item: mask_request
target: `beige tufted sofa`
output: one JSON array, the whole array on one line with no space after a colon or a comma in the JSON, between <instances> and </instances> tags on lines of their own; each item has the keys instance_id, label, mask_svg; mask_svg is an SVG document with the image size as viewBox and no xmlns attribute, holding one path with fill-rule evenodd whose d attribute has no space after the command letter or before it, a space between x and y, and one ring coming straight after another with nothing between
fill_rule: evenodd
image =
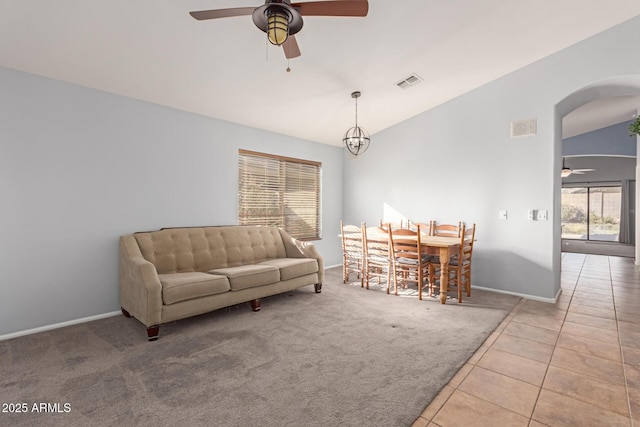
<instances>
[{"instance_id":1,"label":"beige tufted sofa","mask_svg":"<svg viewBox=\"0 0 640 427\"><path fill-rule=\"evenodd\" d=\"M177 320L249 301L254 311L260 310L260 298L314 284L316 293L320 293L323 279L323 259L313 244L296 240L283 230L275 227L247 226L213 226L207 227L175 228L136 233L120 237L119 275L121 308L125 316L134 317L146 325L149 340L157 340L160 324Z\"/></svg>"}]
</instances>

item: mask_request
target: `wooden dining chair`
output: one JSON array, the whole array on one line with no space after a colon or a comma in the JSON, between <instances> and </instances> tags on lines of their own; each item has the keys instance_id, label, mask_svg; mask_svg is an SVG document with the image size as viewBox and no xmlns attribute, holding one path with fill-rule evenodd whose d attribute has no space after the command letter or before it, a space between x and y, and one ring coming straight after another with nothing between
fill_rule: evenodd
<instances>
[{"instance_id":1,"label":"wooden dining chair","mask_svg":"<svg viewBox=\"0 0 640 427\"><path fill-rule=\"evenodd\" d=\"M428 278L429 270L429 256L423 252L421 241L421 231L418 224L415 230L403 229L395 230L391 230L389 242L392 256L392 273L394 284L394 293L398 296L398 279L402 281L403 287L407 287L406 282L417 282L419 299L422 299L422 291L425 280ZM389 282L387 288L387 293L390 292Z\"/></svg>"},{"instance_id":2,"label":"wooden dining chair","mask_svg":"<svg viewBox=\"0 0 640 427\"><path fill-rule=\"evenodd\" d=\"M462 222L460 221L456 224L438 224L437 221L431 221L431 235L434 236L451 237L460 238L462 228ZM432 296L435 288L435 281L437 277L436 270L439 269L440 263L440 258L438 255L434 255L431 260L430 270L430 282L429 295ZM451 258L457 257L458 254L454 254Z\"/></svg>"},{"instance_id":3,"label":"wooden dining chair","mask_svg":"<svg viewBox=\"0 0 640 427\"><path fill-rule=\"evenodd\" d=\"M458 253L452 256L449 266L448 286L449 290L456 286L458 303L463 303L463 290L469 298L471 294L471 259L473 248L473 244L475 237L475 224L468 229L462 224ZM439 261L431 262L429 267L430 279L430 290L429 294L432 295L435 288L440 281L440 266Z\"/></svg>"},{"instance_id":4,"label":"wooden dining chair","mask_svg":"<svg viewBox=\"0 0 640 427\"><path fill-rule=\"evenodd\" d=\"M471 296L471 264L473 249L475 238L476 225L475 223L470 227L463 227L460 249L458 256L451 261L450 266L450 283L452 283L458 287L458 296L459 302L462 302L462 289L463 287L468 298Z\"/></svg>"},{"instance_id":5,"label":"wooden dining chair","mask_svg":"<svg viewBox=\"0 0 640 427\"><path fill-rule=\"evenodd\" d=\"M364 255L365 259L364 282L367 290L372 279L377 278L378 284L382 284L382 279L385 279L388 287L391 279L391 269L392 265L391 261L389 245L389 235L388 231L390 227L387 223L385 227L369 227L363 226Z\"/></svg>"},{"instance_id":6,"label":"wooden dining chair","mask_svg":"<svg viewBox=\"0 0 640 427\"><path fill-rule=\"evenodd\" d=\"M363 285L364 277L364 263L365 265L363 238L363 225L345 225L343 221L340 222L343 257L343 283L348 283L351 273L355 273L357 278L361 281L361 286Z\"/></svg>"}]
</instances>

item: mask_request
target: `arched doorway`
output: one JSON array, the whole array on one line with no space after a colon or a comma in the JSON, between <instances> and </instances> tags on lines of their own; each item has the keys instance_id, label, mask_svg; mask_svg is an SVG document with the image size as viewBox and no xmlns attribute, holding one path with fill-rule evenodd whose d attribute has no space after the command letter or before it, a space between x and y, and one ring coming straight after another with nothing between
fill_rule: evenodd
<instances>
[{"instance_id":1,"label":"arched doorway","mask_svg":"<svg viewBox=\"0 0 640 427\"><path fill-rule=\"evenodd\" d=\"M561 222L561 196L562 182L559 171L562 167L562 145L563 137L562 126L564 117L576 109L589 103L607 98L631 96L640 96L640 75L631 75L629 76L622 76L601 81L573 92L557 104L555 110L555 126L554 153L555 165L554 170L558 172L554 178L554 264L557 264L558 269L553 271L560 271L561 247L561 237L562 233ZM635 257L636 265L640 259L640 244L636 244ZM638 227L640 216L636 215L635 224L636 233L638 233ZM640 176L640 171L636 165L636 182ZM636 242L640 243L640 237L636 235ZM637 194L639 190L636 189L636 200L640 200ZM637 140L635 145L640 145Z\"/></svg>"}]
</instances>

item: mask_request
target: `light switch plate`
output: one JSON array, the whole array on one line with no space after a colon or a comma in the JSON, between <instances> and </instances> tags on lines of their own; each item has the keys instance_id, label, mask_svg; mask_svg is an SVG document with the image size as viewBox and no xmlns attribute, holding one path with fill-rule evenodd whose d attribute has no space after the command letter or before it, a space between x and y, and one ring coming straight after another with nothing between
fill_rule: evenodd
<instances>
[{"instance_id":1,"label":"light switch plate","mask_svg":"<svg viewBox=\"0 0 640 427\"><path fill-rule=\"evenodd\" d=\"M548 220L548 211L546 210L540 210L536 211L537 215L536 216L536 220L540 221L544 221Z\"/></svg>"}]
</instances>

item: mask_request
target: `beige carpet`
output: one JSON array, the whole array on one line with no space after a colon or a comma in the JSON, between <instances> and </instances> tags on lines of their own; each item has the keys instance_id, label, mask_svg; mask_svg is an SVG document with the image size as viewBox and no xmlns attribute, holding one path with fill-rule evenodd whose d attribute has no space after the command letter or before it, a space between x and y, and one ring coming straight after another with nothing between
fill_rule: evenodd
<instances>
[{"instance_id":1,"label":"beige carpet","mask_svg":"<svg viewBox=\"0 0 640 427\"><path fill-rule=\"evenodd\" d=\"M364 290L357 284L342 284L340 268L328 270L322 294L315 294L312 287L262 300L262 311L253 314L247 304L162 326L159 341L147 343L145 327L137 321L120 316L0 342L0 399L3 404L26 404L27 413L0 413L0 425L23 426L80 426L125 425L148 426L410 426L426 406L514 306L520 298L477 290L460 306L455 299L442 306L436 298L419 301L412 290L402 296L386 295L381 289ZM37 409L46 408L49 412L34 412L34 403Z\"/></svg>"}]
</instances>

